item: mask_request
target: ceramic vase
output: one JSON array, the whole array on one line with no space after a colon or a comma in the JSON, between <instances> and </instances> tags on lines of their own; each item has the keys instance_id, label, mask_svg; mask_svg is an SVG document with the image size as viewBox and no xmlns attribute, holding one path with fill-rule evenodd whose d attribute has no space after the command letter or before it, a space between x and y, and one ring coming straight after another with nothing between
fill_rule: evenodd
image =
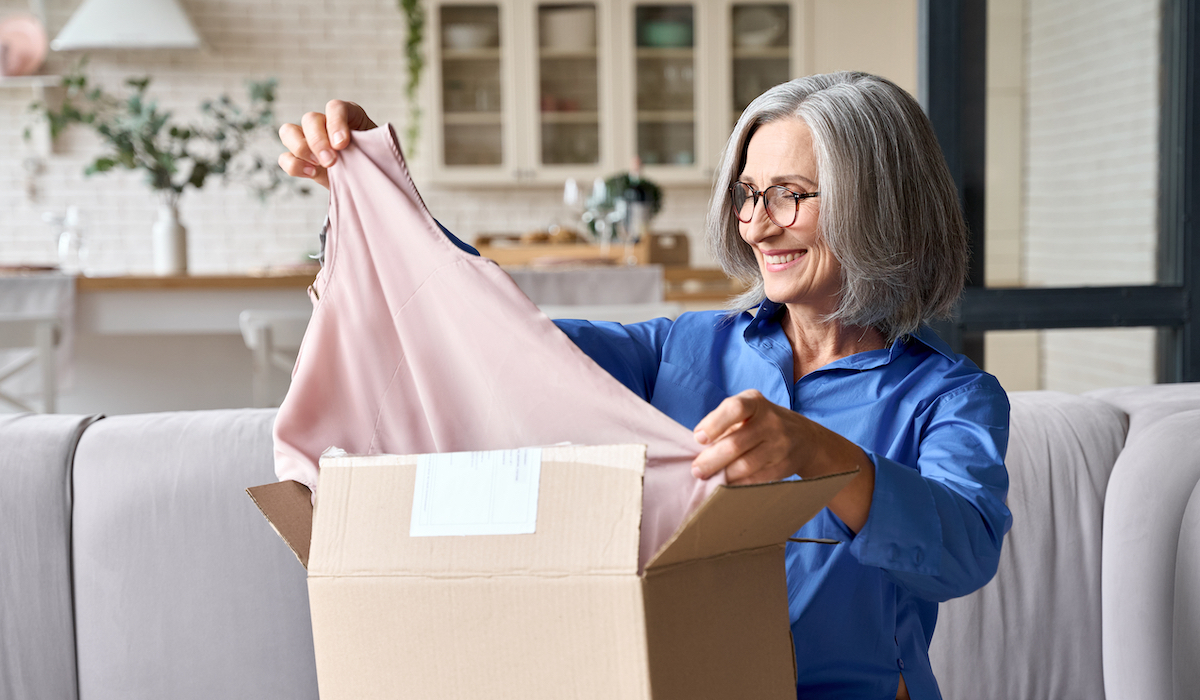
<instances>
[{"instance_id":1,"label":"ceramic vase","mask_svg":"<svg viewBox=\"0 0 1200 700\"><path fill-rule=\"evenodd\" d=\"M166 202L159 205L158 218L153 228L153 249L154 269L155 275L166 276L187 274L187 229L179 222L177 202Z\"/></svg>"}]
</instances>

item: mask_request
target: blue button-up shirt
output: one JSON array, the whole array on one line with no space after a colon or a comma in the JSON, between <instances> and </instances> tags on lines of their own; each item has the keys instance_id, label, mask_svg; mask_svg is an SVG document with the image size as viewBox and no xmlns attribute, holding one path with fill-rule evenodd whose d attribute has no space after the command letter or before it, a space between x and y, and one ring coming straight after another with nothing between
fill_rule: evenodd
<instances>
[{"instance_id":1,"label":"blue button-up shirt","mask_svg":"<svg viewBox=\"0 0 1200 700\"><path fill-rule=\"evenodd\" d=\"M952 350L927 327L894 342L890 348L853 354L795 380L791 347L780 324L781 306L765 300L756 314L688 313L673 321L663 319L628 325L567 320L555 322L585 352L623 384L690 429L726 398L753 388L778 405L790 408L859 445L873 462L876 473L872 504L866 524L856 535L827 508L794 534L797 539L835 540L838 544L787 543L786 571L799 698L894 699L901 672L913 699L941 698L927 657L940 601L970 593L986 584L996 572L1003 536L1012 526L1005 500L1009 481L1004 464L1009 424L1009 403L998 381ZM438 223L442 231L464 252L479 254Z\"/></svg>"},{"instance_id":2,"label":"blue button-up shirt","mask_svg":"<svg viewBox=\"0 0 1200 700\"><path fill-rule=\"evenodd\" d=\"M1003 462L1008 437L1009 404L998 382L924 328L886 348L848 356L795 380L791 347L779 322L782 307L767 301L756 314L688 313L673 321L661 319L633 325L565 320L557 323L579 347L624 384L683 425L692 428L726 397L754 388L776 404L792 409L860 445L877 470L872 505L865 526L856 534L827 508L794 535L798 538L834 540L838 544L788 543L786 551L787 583L800 698L895 698L901 671L912 698L940 698L927 655L940 601L967 594L992 578L1011 518L1004 502L1009 481Z\"/></svg>"}]
</instances>

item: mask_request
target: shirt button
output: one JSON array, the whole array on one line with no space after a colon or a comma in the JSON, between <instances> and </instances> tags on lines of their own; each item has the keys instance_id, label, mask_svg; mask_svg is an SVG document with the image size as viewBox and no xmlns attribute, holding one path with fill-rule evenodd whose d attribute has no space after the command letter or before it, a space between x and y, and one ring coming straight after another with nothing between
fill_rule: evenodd
<instances>
[{"instance_id":1,"label":"shirt button","mask_svg":"<svg viewBox=\"0 0 1200 700\"><path fill-rule=\"evenodd\" d=\"M913 555L913 560L914 564L919 565L923 562L924 558L924 553L922 548L918 546L914 548Z\"/></svg>"},{"instance_id":2,"label":"shirt button","mask_svg":"<svg viewBox=\"0 0 1200 700\"><path fill-rule=\"evenodd\" d=\"M900 670L904 670L904 663L902 659L898 659L897 661L898 667Z\"/></svg>"},{"instance_id":3,"label":"shirt button","mask_svg":"<svg viewBox=\"0 0 1200 700\"><path fill-rule=\"evenodd\" d=\"M769 340L764 340L762 343L762 348L765 350L769 350L773 348L773 343Z\"/></svg>"},{"instance_id":4,"label":"shirt button","mask_svg":"<svg viewBox=\"0 0 1200 700\"><path fill-rule=\"evenodd\" d=\"M897 544L891 544L889 550L889 561L895 562L899 561L901 552Z\"/></svg>"}]
</instances>

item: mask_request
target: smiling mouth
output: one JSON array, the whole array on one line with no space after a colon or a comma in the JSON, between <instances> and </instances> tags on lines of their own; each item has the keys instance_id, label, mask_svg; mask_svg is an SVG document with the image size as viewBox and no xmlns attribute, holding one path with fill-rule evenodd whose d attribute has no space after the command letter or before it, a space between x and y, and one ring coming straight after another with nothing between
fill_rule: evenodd
<instances>
[{"instance_id":1,"label":"smiling mouth","mask_svg":"<svg viewBox=\"0 0 1200 700\"><path fill-rule=\"evenodd\" d=\"M764 261L770 264L784 264L795 260L802 256L805 251L793 252L780 255L770 255L764 254L763 257Z\"/></svg>"}]
</instances>

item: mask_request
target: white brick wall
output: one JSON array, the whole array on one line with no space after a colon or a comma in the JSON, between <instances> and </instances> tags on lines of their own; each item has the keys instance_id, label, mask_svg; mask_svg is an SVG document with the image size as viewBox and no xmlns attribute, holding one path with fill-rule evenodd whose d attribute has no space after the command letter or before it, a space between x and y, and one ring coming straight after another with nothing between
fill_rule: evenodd
<instances>
[{"instance_id":1,"label":"white brick wall","mask_svg":"<svg viewBox=\"0 0 1200 700\"><path fill-rule=\"evenodd\" d=\"M1159 97L1158 92L1160 3L1155 0L1027 0L1025 205L1023 282L1030 286L1069 286L1152 283L1155 278ZM1079 391L1102 386L1154 383L1154 348L1152 331L1057 331L1043 334L1043 388Z\"/></svg>"},{"instance_id":2,"label":"white brick wall","mask_svg":"<svg viewBox=\"0 0 1200 700\"><path fill-rule=\"evenodd\" d=\"M403 97L403 20L394 0L182 0L207 48L200 51L138 51L92 52L89 75L110 89L119 88L125 77L150 75L152 96L181 117L195 118L198 102L225 92L244 101L245 80L275 76L280 83L276 113L281 120L296 121L304 111L320 109L332 96L359 102L378 120L402 121L406 113ZM29 89L0 88L0 186L0 263L55 263L55 245L50 227L42 221L42 212L62 212L69 205L79 206L92 269L102 273L147 272L151 269L150 232L156 213L156 200L137 174L122 172L84 178L82 168L99 152L91 135L77 129L60 139L35 181L37 197L27 197L25 161L37 154L21 138L32 93ZM316 234L326 210L327 198L322 189L306 198L283 196L261 204L241 186L223 187L215 181L200 192L190 191L181 199L181 216L189 229L191 266L193 272L226 272L299 261L316 247ZM557 215L560 193L556 190L498 190L474 192L469 207L454 193L422 185L428 206L448 227L469 239L482 232L521 231L546 224ZM701 234L708 192L701 188L668 189L658 227ZM49 30L51 37L62 27L78 3L50 5ZM53 55L44 72L61 72L76 55ZM0 16L27 10L27 5L16 0L0 0ZM282 147L265 137L259 151L273 159ZM693 246L695 263L710 264L697 239Z\"/></svg>"},{"instance_id":3,"label":"white brick wall","mask_svg":"<svg viewBox=\"0 0 1200 700\"><path fill-rule=\"evenodd\" d=\"M1028 124L1025 284L1039 286L1153 283L1155 274L1158 125L1159 4L1158 0L1031 0L1027 56Z\"/></svg>"}]
</instances>

